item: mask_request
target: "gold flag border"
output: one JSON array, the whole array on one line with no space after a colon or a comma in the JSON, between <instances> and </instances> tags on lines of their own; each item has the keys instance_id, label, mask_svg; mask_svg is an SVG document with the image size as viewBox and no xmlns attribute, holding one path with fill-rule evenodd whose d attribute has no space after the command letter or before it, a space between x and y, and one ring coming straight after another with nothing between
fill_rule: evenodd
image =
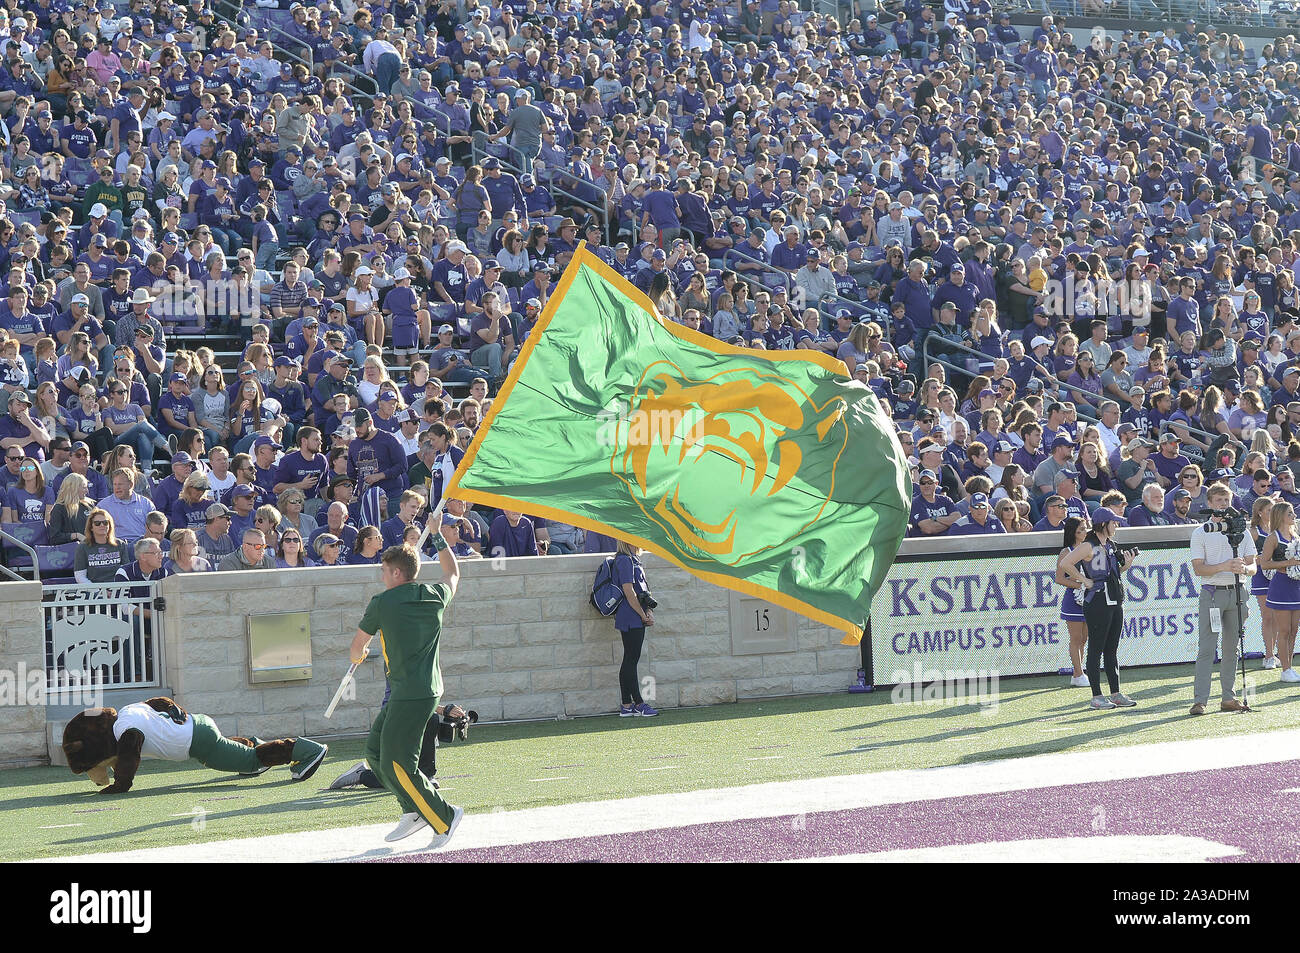
<instances>
[{"instance_id":1,"label":"gold flag border","mask_svg":"<svg viewBox=\"0 0 1300 953\"><path fill-rule=\"evenodd\" d=\"M533 351L583 267L590 268L670 333L696 346L727 356L754 356L753 350L725 343L664 318L646 295L592 252L581 242L521 350L507 378L448 485L442 490L445 496L502 508L516 509L621 539L658 555L704 581L767 601L844 632L843 645L859 644L863 634L862 628L820 608L774 589L722 574L709 572L688 566L658 544L575 513L549 506L462 486L461 477L468 472L499 411L505 406ZM788 360L811 362L843 378L849 378L848 368L843 361L820 352L803 349L806 353L776 351L763 353L761 360L777 362Z\"/></svg>"}]
</instances>

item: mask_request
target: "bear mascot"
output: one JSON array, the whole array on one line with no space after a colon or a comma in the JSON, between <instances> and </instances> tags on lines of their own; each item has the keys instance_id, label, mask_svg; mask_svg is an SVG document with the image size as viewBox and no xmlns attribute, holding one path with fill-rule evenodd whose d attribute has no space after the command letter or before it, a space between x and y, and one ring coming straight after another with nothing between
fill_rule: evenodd
<instances>
[{"instance_id":1,"label":"bear mascot","mask_svg":"<svg viewBox=\"0 0 1300 953\"><path fill-rule=\"evenodd\" d=\"M188 712L169 697L156 697L115 709L111 708L89 709L74 716L64 730L62 746L73 774L86 773L104 795L129 792L143 757L175 761L195 760L212 770L256 776L275 766L288 765L293 781L307 781L323 761L329 747L306 738L290 738L264 742L255 738L223 737L211 717Z\"/></svg>"}]
</instances>

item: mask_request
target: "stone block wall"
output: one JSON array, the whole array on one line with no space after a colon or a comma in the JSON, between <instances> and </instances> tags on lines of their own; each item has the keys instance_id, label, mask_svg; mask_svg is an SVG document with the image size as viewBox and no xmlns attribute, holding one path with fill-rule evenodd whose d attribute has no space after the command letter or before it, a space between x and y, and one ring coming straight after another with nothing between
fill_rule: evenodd
<instances>
[{"instance_id":1,"label":"stone block wall","mask_svg":"<svg viewBox=\"0 0 1300 953\"><path fill-rule=\"evenodd\" d=\"M349 663L348 648L368 599L381 590L378 568L356 568L178 576L167 579L167 681L183 706L213 716L226 734L325 735L366 730L383 697L382 662L375 656L359 669L355 700L345 700L328 722L322 714ZM463 562L459 592L444 620L442 659L446 698L477 710L484 721L550 718L611 712L618 706L618 671L623 652L620 634L588 605L590 584L601 556L575 556ZM849 684L858 665L858 648L839 645L840 632L796 617L797 651L759 655L733 655L730 595L655 557L646 557L647 575L659 604L655 626L648 631L639 672L651 703L664 708L717 704L744 698L840 690ZM251 613L309 611L314 672L309 682L250 685L248 676L247 617ZM437 565L425 564L421 579L438 579Z\"/></svg>"},{"instance_id":2,"label":"stone block wall","mask_svg":"<svg viewBox=\"0 0 1300 953\"><path fill-rule=\"evenodd\" d=\"M33 686L43 685L45 660L44 653L44 627L40 598L40 584L9 581L0 586L0 768L42 763L47 757L46 712L39 696L32 696Z\"/></svg>"}]
</instances>

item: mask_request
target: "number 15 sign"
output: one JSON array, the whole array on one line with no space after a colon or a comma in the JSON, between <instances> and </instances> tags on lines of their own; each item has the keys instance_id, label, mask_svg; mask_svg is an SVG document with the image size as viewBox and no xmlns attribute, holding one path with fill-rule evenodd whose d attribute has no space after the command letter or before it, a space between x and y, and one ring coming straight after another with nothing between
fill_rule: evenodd
<instances>
[{"instance_id":1,"label":"number 15 sign","mask_svg":"<svg viewBox=\"0 0 1300 953\"><path fill-rule=\"evenodd\" d=\"M753 597L733 592L730 595L730 623L733 655L748 655L796 651L797 618L790 611Z\"/></svg>"}]
</instances>

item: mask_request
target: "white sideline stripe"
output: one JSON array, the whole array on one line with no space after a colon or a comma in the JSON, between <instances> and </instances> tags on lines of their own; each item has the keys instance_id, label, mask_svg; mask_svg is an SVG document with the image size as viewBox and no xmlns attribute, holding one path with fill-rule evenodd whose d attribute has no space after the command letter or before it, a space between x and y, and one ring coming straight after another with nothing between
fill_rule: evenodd
<instances>
[{"instance_id":1,"label":"white sideline stripe","mask_svg":"<svg viewBox=\"0 0 1300 953\"><path fill-rule=\"evenodd\" d=\"M468 814L449 851L520 844L687 826L705 823L822 812L955 797L1147 777L1279 762L1300 748L1300 729L1052 754L965 765L827 777L507 811ZM60 858L48 862L166 862L239 863L255 858L260 862L321 862L368 859L428 851L427 843L396 849L384 846L382 838L393 826L389 823Z\"/></svg>"},{"instance_id":2,"label":"white sideline stripe","mask_svg":"<svg viewBox=\"0 0 1300 953\"><path fill-rule=\"evenodd\" d=\"M840 855L794 860L786 863L1070 863L1095 863L1100 860L1121 858L1126 863L1203 863L1213 859L1241 855L1241 849L1202 838L1177 835L1118 835L1112 836L1051 838L955 845Z\"/></svg>"}]
</instances>

